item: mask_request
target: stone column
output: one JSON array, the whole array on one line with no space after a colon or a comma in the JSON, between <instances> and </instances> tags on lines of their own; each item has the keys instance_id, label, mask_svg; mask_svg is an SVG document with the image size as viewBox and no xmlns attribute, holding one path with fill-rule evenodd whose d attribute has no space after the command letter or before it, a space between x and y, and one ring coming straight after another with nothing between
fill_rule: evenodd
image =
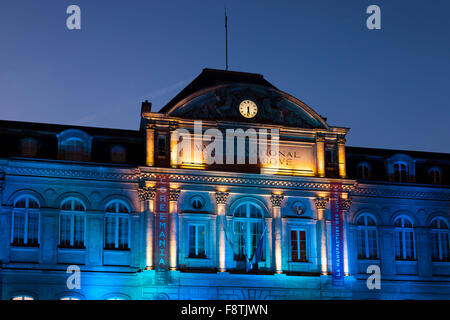
<instances>
[{"instance_id":1,"label":"stone column","mask_svg":"<svg viewBox=\"0 0 450 320\"><path fill-rule=\"evenodd\" d=\"M146 127L146 166L153 166L154 164L154 144L155 140L154 133L155 126L152 124L148 124Z\"/></svg>"},{"instance_id":2,"label":"stone column","mask_svg":"<svg viewBox=\"0 0 450 320\"><path fill-rule=\"evenodd\" d=\"M169 124L170 130L170 164L172 168L177 168L178 166L178 149L177 147L179 138L178 131L176 131L177 127L178 126L174 123Z\"/></svg>"},{"instance_id":3,"label":"stone column","mask_svg":"<svg viewBox=\"0 0 450 320\"><path fill-rule=\"evenodd\" d=\"M342 208L344 212L343 214L344 218L343 224L344 228L343 243L344 241L344 273L347 277L350 273L349 266L348 237L348 222L347 224L348 218L347 220L348 213L351 207L352 201L349 197L348 199L342 199Z\"/></svg>"},{"instance_id":4,"label":"stone column","mask_svg":"<svg viewBox=\"0 0 450 320\"><path fill-rule=\"evenodd\" d=\"M271 198L272 208L273 229L274 239L274 258L275 272L279 274L282 273L282 241L281 218L281 203L284 197L283 195L279 194L272 194Z\"/></svg>"},{"instance_id":5,"label":"stone column","mask_svg":"<svg viewBox=\"0 0 450 320\"><path fill-rule=\"evenodd\" d=\"M325 177L325 138L322 136L317 136L316 139L316 157L317 171L317 175L320 177Z\"/></svg>"},{"instance_id":6,"label":"stone column","mask_svg":"<svg viewBox=\"0 0 450 320\"><path fill-rule=\"evenodd\" d=\"M319 257L320 255L320 269L323 275L328 275L327 256L327 232L326 219L325 214L329 199L324 197L319 197L314 199L317 212L317 221L318 219L317 228L317 233L320 245L319 246L320 251Z\"/></svg>"},{"instance_id":7,"label":"stone column","mask_svg":"<svg viewBox=\"0 0 450 320\"><path fill-rule=\"evenodd\" d=\"M170 189L169 196L169 213L170 219L169 223L170 229L170 255L169 270L177 270L178 242L178 201L180 193L180 189Z\"/></svg>"},{"instance_id":8,"label":"stone column","mask_svg":"<svg viewBox=\"0 0 450 320\"><path fill-rule=\"evenodd\" d=\"M154 224L154 200L156 192L156 188L150 188L144 187L138 189L138 194L139 198L142 202L142 212L144 213L145 225L145 270L152 270L154 267L154 259L153 254L154 250L153 246Z\"/></svg>"},{"instance_id":9,"label":"stone column","mask_svg":"<svg viewBox=\"0 0 450 320\"><path fill-rule=\"evenodd\" d=\"M217 260L219 261L219 268L218 268L220 272L224 272L226 270L225 251L225 230L226 216L225 207L229 194L228 192L219 192L219 190L216 194L217 221L216 225L219 243L219 256Z\"/></svg>"},{"instance_id":10,"label":"stone column","mask_svg":"<svg viewBox=\"0 0 450 320\"><path fill-rule=\"evenodd\" d=\"M218 239L219 248L218 253L218 271L222 272L226 271L226 250L225 252L226 246L225 234L226 212L226 204L229 194L230 193L224 192L216 192L215 196L216 200L216 205L217 211L216 216L217 222L216 224Z\"/></svg>"},{"instance_id":11,"label":"stone column","mask_svg":"<svg viewBox=\"0 0 450 320\"><path fill-rule=\"evenodd\" d=\"M345 143L346 141L344 137L339 137L338 140L338 155L339 171L339 175L341 178L345 178L346 176L345 148Z\"/></svg>"}]
</instances>

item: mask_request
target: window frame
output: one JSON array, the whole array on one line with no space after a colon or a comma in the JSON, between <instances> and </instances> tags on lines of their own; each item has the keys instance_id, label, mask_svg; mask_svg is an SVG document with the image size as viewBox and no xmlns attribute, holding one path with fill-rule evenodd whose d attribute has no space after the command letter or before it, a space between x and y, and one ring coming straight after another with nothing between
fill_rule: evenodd
<instances>
[{"instance_id":1,"label":"window frame","mask_svg":"<svg viewBox=\"0 0 450 320\"><path fill-rule=\"evenodd\" d=\"M394 182L403 183L408 182L409 178L409 174L408 169L409 171L408 163L404 161L395 161L393 164L393 176ZM396 166L398 166L398 179L396 179ZM402 171L405 175L403 180ZM402 166L404 166L404 171L402 167Z\"/></svg>"},{"instance_id":2,"label":"window frame","mask_svg":"<svg viewBox=\"0 0 450 320\"><path fill-rule=\"evenodd\" d=\"M450 262L450 234L449 225L448 221L441 217L436 217L431 220L430 225L431 230L430 231L432 238L433 251L434 251L435 239L432 235L437 235L438 243L438 251L439 259L435 259L434 254L434 252L432 252L432 260L435 262ZM447 235L447 257L445 260L443 257L443 250L442 246L444 241L443 240L441 236L443 234ZM438 228L433 228L433 225L432 227L434 221L438 221ZM446 228L440 228L440 224L443 222L445 224Z\"/></svg>"},{"instance_id":3,"label":"window frame","mask_svg":"<svg viewBox=\"0 0 450 320\"><path fill-rule=\"evenodd\" d=\"M380 258L379 249L379 239L377 219L372 215L368 213L362 213L356 218L355 222L357 234L356 235L357 239L356 243L358 260L377 260ZM370 257L370 250L371 252L369 237L369 231L375 231L376 243L376 248L375 253L375 257ZM363 257L359 255L359 245L358 232L364 232L364 246L365 256ZM369 225L367 218L371 218L375 222L374 226ZM363 218L364 224L357 223Z\"/></svg>"},{"instance_id":4,"label":"window frame","mask_svg":"<svg viewBox=\"0 0 450 320\"><path fill-rule=\"evenodd\" d=\"M309 246L308 244L309 240L308 229L304 227L291 227L289 230L289 258L290 262L297 263L309 263L309 255L310 257L309 250ZM300 232L304 232L305 234L305 260L303 261L299 259L300 260L294 260L293 258L292 237L292 232L296 232L297 234L297 256L300 257L301 250L300 239Z\"/></svg>"},{"instance_id":5,"label":"window frame","mask_svg":"<svg viewBox=\"0 0 450 320\"><path fill-rule=\"evenodd\" d=\"M371 175L371 168L369 164L367 162L363 161L363 162L358 163L357 168L357 178L360 180L369 180ZM367 176L365 176L363 168L366 169L367 173ZM362 174L360 176L360 169Z\"/></svg>"},{"instance_id":6,"label":"window frame","mask_svg":"<svg viewBox=\"0 0 450 320\"><path fill-rule=\"evenodd\" d=\"M39 201L34 196L26 194L16 198L14 201L13 206L11 221L11 234L10 245L18 247L40 247L40 221L41 219L40 214L40 210L41 206ZM38 215L37 224L37 244L28 244L29 220L30 213L34 213ZM17 213L24 213L23 236L23 243L15 243L15 217ZM17 202L18 202L24 198L26 203L24 208L20 208L16 207ZM31 199L36 202L39 208L29 208L29 200Z\"/></svg>"},{"instance_id":7,"label":"window frame","mask_svg":"<svg viewBox=\"0 0 450 320\"><path fill-rule=\"evenodd\" d=\"M414 223L412 219L406 216L402 215L397 217L394 221L395 239L395 248L396 252L395 256L397 261L417 261L416 244L416 237L414 227ZM413 259L408 259L406 256L407 247L406 246L406 232L411 232L413 236L412 241L412 247ZM399 233L401 236L401 240L402 247L401 245L400 251L403 257L399 258L397 255L397 237ZM411 223L411 227L404 227L405 223L405 219ZM399 219L401 222L401 226L396 226L396 223Z\"/></svg>"},{"instance_id":8,"label":"window frame","mask_svg":"<svg viewBox=\"0 0 450 320\"><path fill-rule=\"evenodd\" d=\"M187 258L192 259L206 259L208 258L207 253L207 225L206 223L194 222L188 222L187 229ZM204 229L204 234L203 238L204 244L204 251L203 255L202 255L198 253L199 247L199 227L203 227ZM190 253L191 240L191 236L190 232L192 226L195 230L195 240L194 249L195 247L196 254L192 256Z\"/></svg>"},{"instance_id":9,"label":"window frame","mask_svg":"<svg viewBox=\"0 0 450 320\"><path fill-rule=\"evenodd\" d=\"M68 197L61 202L59 212L59 232L58 247L65 249L86 249L86 238L87 240L86 231L86 226L87 222L86 216L87 208L84 202L80 199L76 197ZM70 234L69 238L70 244L69 246L65 245L62 245L61 240L62 218L64 216L70 216ZM83 217L83 246L75 246L75 216ZM78 201L83 207L85 211L78 211L74 210L75 206L75 201ZM63 210L62 208L64 204L69 201L71 201L71 210Z\"/></svg>"},{"instance_id":10,"label":"window frame","mask_svg":"<svg viewBox=\"0 0 450 320\"><path fill-rule=\"evenodd\" d=\"M263 240L262 257L260 262L264 262L266 259L266 234L267 230L265 230L265 216L263 208L256 203L251 201L244 201L234 208L232 215L233 219L232 221L233 225L233 234L236 235L236 223L244 223L246 228L246 241L244 241L244 249L246 257L250 258L254 255L254 251L250 251L249 241L254 235L251 228L252 224L261 224L262 228L261 236L265 237ZM238 253L233 252L233 261L243 261L245 256L240 254L241 249L240 240L239 239L239 244L235 242L235 238L233 236L233 240L234 246L238 248ZM252 206L256 207L261 217L255 218L250 217L250 207ZM246 206L245 212L247 217L236 217L236 213L239 208L244 205ZM241 238L238 235L238 239ZM251 256L248 256L249 252Z\"/></svg>"},{"instance_id":11,"label":"window frame","mask_svg":"<svg viewBox=\"0 0 450 320\"><path fill-rule=\"evenodd\" d=\"M442 170L440 167L434 166L428 170L428 174L429 182L432 184L438 185L442 184L442 174L443 176ZM439 178L437 179L436 180L436 175ZM436 174L437 172L438 176Z\"/></svg>"},{"instance_id":12,"label":"window frame","mask_svg":"<svg viewBox=\"0 0 450 320\"><path fill-rule=\"evenodd\" d=\"M130 217L131 211L130 206L124 201L119 199L115 199L110 201L105 205L104 214L104 223L103 234L104 244L103 246L104 250L125 251L129 251L131 247L131 221ZM106 230L106 220L109 216L115 219L114 242L114 247L107 247ZM127 219L127 248L120 248L120 221L121 217ZM115 212L107 212L108 206L115 204ZM121 203L127 210L127 212L119 212L118 208Z\"/></svg>"}]
</instances>

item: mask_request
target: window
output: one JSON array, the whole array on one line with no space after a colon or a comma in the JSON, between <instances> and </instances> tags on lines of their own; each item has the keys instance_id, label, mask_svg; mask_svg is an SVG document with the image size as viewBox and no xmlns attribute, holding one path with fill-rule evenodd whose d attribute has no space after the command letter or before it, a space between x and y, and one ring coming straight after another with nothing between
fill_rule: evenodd
<instances>
[{"instance_id":1,"label":"window","mask_svg":"<svg viewBox=\"0 0 450 320\"><path fill-rule=\"evenodd\" d=\"M58 141L58 158L61 159L73 161L86 161L90 159L91 148L92 144L92 137L85 132L77 129L69 129L65 130L57 135Z\"/></svg>"},{"instance_id":2,"label":"window","mask_svg":"<svg viewBox=\"0 0 450 320\"><path fill-rule=\"evenodd\" d=\"M39 215L40 213L38 200L30 196L22 196L14 202L14 206L12 218L12 228L11 241L12 245L23 246L38 246L39 242Z\"/></svg>"},{"instance_id":3,"label":"window","mask_svg":"<svg viewBox=\"0 0 450 320\"><path fill-rule=\"evenodd\" d=\"M105 238L105 249L129 250L129 213L130 211L127 205L123 202L119 200L115 200L106 205L105 224L104 236Z\"/></svg>"},{"instance_id":4,"label":"window","mask_svg":"<svg viewBox=\"0 0 450 320\"><path fill-rule=\"evenodd\" d=\"M67 160L78 161L82 161L84 160L85 152L84 142L81 140L77 138L70 138L66 140L65 151L65 159Z\"/></svg>"},{"instance_id":5,"label":"window","mask_svg":"<svg viewBox=\"0 0 450 320\"><path fill-rule=\"evenodd\" d=\"M194 209L198 210L202 209L204 205L203 200L204 199L199 196L193 196L191 200L191 205Z\"/></svg>"},{"instance_id":6,"label":"window","mask_svg":"<svg viewBox=\"0 0 450 320\"><path fill-rule=\"evenodd\" d=\"M304 212L303 206L301 202L297 201L293 204L292 208L295 214L300 215L302 215Z\"/></svg>"},{"instance_id":7,"label":"window","mask_svg":"<svg viewBox=\"0 0 450 320\"><path fill-rule=\"evenodd\" d=\"M15 296L11 299L14 300L34 300L34 298L30 296L22 295L18 296Z\"/></svg>"},{"instance_id":8,"label":"window","mask_svg":"<svg viewBox=\"0 0 450 320\"><path fill-rule=\"evenodd\" d=\"M159 136L158 137L158 156L165 156L166 152L166 137L161 135Z\"/></svg>"},{"instance_id":9,"label":"window","mask_svg":"<svg viewBox=\"0 0 450 320\"><path fill-rule=\"evenodd\" d=\"M60 298L60 300L80 300L82 299L75 297L71 296L68 296Z\"/></svg>"},{"instance_id":10,"label":"window","mask_svg":"<svg viewBox=\"0 0 450 320\"><path fill-rule=\"evenodd\" d=\"M356 222L357 228L357 241L358 259L378 259L378 248L377 229L375 219L371 216L367 214L363 214L358 217Z\"/></svg>"},{"instance_id":11,"label":"window","mask_svg":"<svg viewBox=\"0 0 450 320\"><path fill-rule=\"evenodd\" d=\"M437 167L434 167L429 170L429 179L430 183L435 184L441 184L442 182L442 174L441 169Z\"/></svg>"},{"instance_id":12,"label":"window","mask_svg":"<svg viewBox=\"0 0 450 320\"><path fill-rule=\"evenodd\" d=\"M394 223L395 227L395 232L396 260L416 260L415 243L415 236L412 222L409 218L404 216L401 216L396 219Z\"/></svg>"},{"instance_id":13,"label":"window","mask_svg":"<svg viewBox=\"0 0 450 320\"><path fill-rule=\"evenodd\" d=\"M357 165L357 175L358 179L364 180L368 180L370 177L370 169L368 164L364 162L361 163Z\"/></svg>"},{"instance_id":14,"label":"window","mask_svg":"<svg viewBox=\"0 0 450 320\"><path fill-rule=\"evenodd\" d=\"M60 247L69 248L84 248L84 244L85 214L86 208L84 204L79 200L74 198L70 198L65 200L62 204L60 214Z\"/></svg>"},{"instance_id":15,"label":"window","mask_svg":"<svg viewBox=\"0 0 450 320\"><path fill-rule=\"evenodd\" d=\"M34 157L37 155L38 151L38 143L35 139L31 138L25 138L20 141L20 148L21 156L26 157Z\"/></svg>"},{"instance_id":16,"label":"window","mask_svg":"<svg viewBox=\"0 0 450 320\"><path fill-rule=\"evenodd\" d=\"M111 148L111 161L114 163L125 163L126 161L126 151L124 147L120 145L116 145Z\"/></svg>"},{"instance_id":17,"label":"window","mask_svg":"<svg viewBox=\"0 0 450 320\"><path fill-rule=\"evenodd\" d=\"M294 262L307 262L307 250L306 235L306 231L304 230L291 230L291 236L290 240L291 248L291 260Z\"/></svg>"},{"instance_id":18,"label":"window","mask_svg":"<svg viewBox=\"0 0 450 320\"><path fill-rule=\"evenodd\" d=\"M433 247L433 253L432 257L433 261L450 261L450 257L449 253L450 249L449 234L449 225L444 219L440 218L436 218L432 220L431 227L432 228L431 232Z\"/></svg>"},{"instance_id":19,"label":"window","mask_svg":"<svg viewBox=\"0 0 450 320\"><path fill-rule=\"evenodd\" d=\"M407 164L403 162L397 162L395 163L394 164L394 181L397 182L407 182L408 175L407 168Z\"/></svg>"},{"instance_id":20,"label":"window","mask_svg":"<svg viewBox=\"0 0 450 320\"><path fill-rule=\"evenodd\" d=\"M189 258L206 258L205 246L206 238L205 229L205 225L195 224L190 224L188 228L189 228Z\"/></svg>"},{"instance_id":21,"label":"window","mask_svg":"<svg viewBox=\"0 0 450 320\"><path fill-rule=\"evenodd\" d=\"M252 259L257 250L261 255L260 260L264 260L264 225L263 213L260 207L252 203L248 202L240 205L234 210L234 238L235 254L235 260L239 260Z\"/></svg>"}]
</instances>

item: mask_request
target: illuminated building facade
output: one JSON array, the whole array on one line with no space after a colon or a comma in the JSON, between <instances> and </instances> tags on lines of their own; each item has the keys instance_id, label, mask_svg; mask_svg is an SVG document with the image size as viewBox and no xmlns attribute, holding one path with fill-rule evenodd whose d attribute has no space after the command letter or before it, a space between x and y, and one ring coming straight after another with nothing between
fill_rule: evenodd
<instances>
[{"instance_id":1,"label":"illuminated building facade","mask_svg":"<svg viewBox=\"0 0 450 320\"><path fill-rule=\"evenodd\" d=\"M450 156L445 154L345 147L347 128L332 127L312 109L297 99L277 89L260 75L205 69L200 75L158 112L153 112L149 101L142 104L140 129L136 131L4 121L0 122L2 145L0 152L1 205L0 210L0 294L1 299L358 299L448 299L450 295L449 219L450 215ZM248 133L279 129L279 150L269 149L257 163L249 163L252 153L250 145L245 148L244 164L232 155L233 163L211 163L194 149L206 150L214 133L238 129L248 132L247 143L259 136ZM330 185L337 182L342 190L344 286L334 286L332 281L333 256L331 246ZM167 230L163 239L167 245L166 268L160 268L161 220L157 220L157 179L161 176L166 177L168 200ZM381 271L381 289L368 289L368 266L378 266ZM69 289L67 268L74 265L81 269L81 288ZM179 152L176 142L180 133L191 134L192 152ZM202 131L195 133L195 126L201 119ZM237 148L238 138L231 143Z\"/></svg>"}]
</instances>

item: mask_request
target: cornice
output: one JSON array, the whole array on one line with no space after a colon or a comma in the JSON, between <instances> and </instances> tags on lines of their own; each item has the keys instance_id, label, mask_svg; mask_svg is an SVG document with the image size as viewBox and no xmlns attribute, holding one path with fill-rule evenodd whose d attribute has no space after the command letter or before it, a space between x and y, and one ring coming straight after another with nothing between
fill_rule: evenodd
<instances>
[{"instance_id":1,"label":"cornice","mask_svg":"<svg viewBox=\"0 0 450 320\"><path fill-rule=\"evenodd\" d=\"M7 164L0 165L0 172L3 176L3 181L8 175L17 176L27 176L55 178L78 179L125 182L134 183L145 180L156 180L157 174L166 174L171 182L180 183L204 184L218 186L229 186L264 187L278 189L289 189L328 192L333 179L310 177L284 176L221 172L223 171L202 171L196 170L148 167L126 168L116 168L92 164L80 165L71 163L31 161L20 162L12 161ZM353 196L427 200L450 201L450 188L431 188L418 185L414 186L410 185L404 186L384 184L358 184L355 180L343 179L342 190Z\"/></svg>"}]
</instances>

